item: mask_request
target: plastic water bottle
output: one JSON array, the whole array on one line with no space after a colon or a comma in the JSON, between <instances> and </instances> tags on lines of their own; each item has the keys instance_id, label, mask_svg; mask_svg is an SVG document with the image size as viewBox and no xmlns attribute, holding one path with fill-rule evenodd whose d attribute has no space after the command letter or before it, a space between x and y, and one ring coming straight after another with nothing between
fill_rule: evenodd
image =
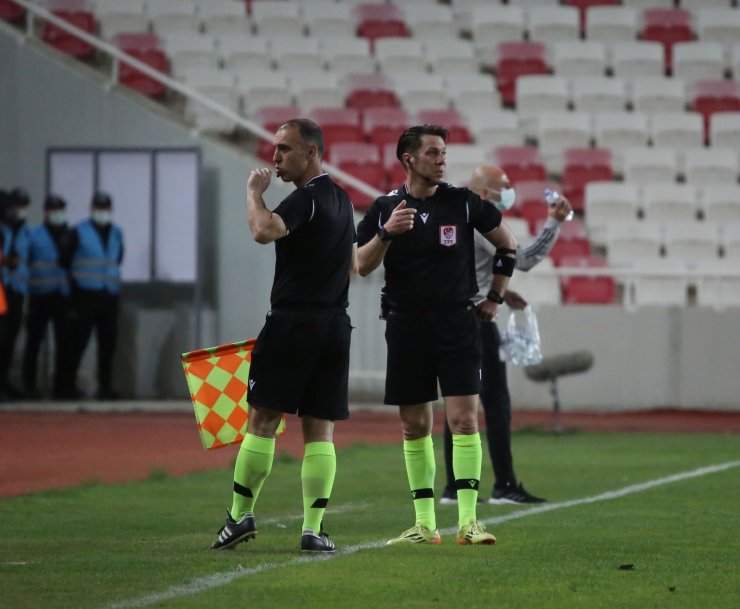
<instances>
[{"instance_id":1,"label":"plastic water bottle","mask_svg":"<svg viewBox=\"0 0 740 609\"><path fill-rule=\"evenodd\" d=\"M544 189L544 195L547 202L551 207L556 204L560 196L559 193L548 188ZM575 215L572 209L568 214L565 219L567 221L571 221Z\"/></svg>"}]
</instances>

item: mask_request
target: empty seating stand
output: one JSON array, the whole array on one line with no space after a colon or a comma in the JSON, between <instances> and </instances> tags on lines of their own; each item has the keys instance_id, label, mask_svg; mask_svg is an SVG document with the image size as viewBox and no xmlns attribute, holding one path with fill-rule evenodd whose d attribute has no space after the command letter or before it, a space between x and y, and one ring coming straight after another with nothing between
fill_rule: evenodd
<instances>
[{"instance_id":1,"label":"empty seating stand","mask_svg":"<svg viewBox=\"0 0 740 609\"><path fill-rule=\"evenodd\" d=\"M337 142L332 145L331 154L331 163L362 181L381 190L386 187L386 176L382 163L380 150L377 145L363 142ZM364 210L368 208L373 198L338 180L349 194L356 210Z\"/></svg>"},{"instance_id":2,"label":"empty seating stand","mask_svg":"<svg viewBox=\"0 0 740 609\"><path fill-rule=\"evenodd\" d=\"M568 275L561 278L562 298L564 304L614 304L616 297L616 287L614 278L608 275ZM607 268L607 260L600 256L587 255L589 256L565 256L560 259L560 267L565 268Z\"/></svg>"},{"instance_id":3,"label":"empty seating stand","mask_svg":"<svg viewBox=\"0 0 740 609\"><path fill-rule=\"evenodd\" d=\"M692 110L701 113L704 119L704 128L705 140L709 141L709 135L710 119L713 114L719 112L735 112L740 111L740 81L716 80L703 80L694 82L689 85L689 102Z\"/></svg>"},{"instance_id":4,"label":"empty seating stand","mask_svg":"<svg viewBox=\"0 0 740 609\"><path fill-rule=\"evenodd\" d=\"M510 106L515 103L516 89L516 81L521 75L536 74L547 74L547 66L545 56L546 49L544 43L521 41L507 41L499 43L497 50L498 58L496 66L496 74L498 87L503 103Z\"/></svg>"},{"instance_id":5,"label":"empty seating stand","mask_svg":"<svg viewBox=\"0 0 740 609\"><path fill-rule=\"evenodd\" d=\"M399 6L379 3L377 4L361 4L356 7L356 17L358 21L357 32L358 36L369 39L373 45L376 39L384 37L406 37L410 35L403 12Z\"/></svg>"},{"instance_id":6,"label":"empty seating stand","mask_svg":"<svg viewBox=\"0 0 740 609\"><path fill-rule=\"evenodd\" d=\"M21 22L25 16L25 9L11 0L0 0L0 20L2 20L13 23Z\"/></svg>"},{"instance_id":7,"label":"empty seating stand","mask_svg":"<svg viewBox=\"0 0 740 609\"><path fill-rule=\"evenodd\" d=\"M565 150L565 165L563 170L562 179L563 194L569 200L575 211L584 212L584 189L586 184L593 181L612 180L613 176L611 152L607 149L599 148L572 148Z\"/></svg>"},{"instance_id":8,"label":"empty seating stand","mask_svg":"<svg viewBox=\"0 0 740 609\"><path fill-rule=\"evenodd\" d=\"M66 21L89 34L96 35L96 22L95 17L88 4L85 0L51 0L47 5L54 15ZM43 28L42 39L47 43L63 53L81 59L91 58L95 51L93 46L87 42L61 28L46 21Z\"/></svg>"},{"instance_id":9,"label":"empty seating stand","mask_svg":"<svg viewBox=\"0 0 740 609\"><path fill-rule=\"evenodd\" d=\"M154 34L119 34L114 37L113 44L129 55L156 70L168 74L170 70L170 64L168 56L160 46L159 38ZM119 82L149 97L163 97L166 93L166 88L163 84L126 63L121 62L119 72Z\"/></svg>"},{"instance_id":10,"label":"empty seating stand","mask_svg":"<svg viewBox=\"0 0 740 609\"><path fill-rule=\"evenodd\" d=\"M253 120L269 132L274 132L283 124L287 121L297 117L301 116L301 111L298 107L292 106L266 106L256 110L252 116ZM258 147L258 156L263 160L267 162L271 162L274 151L274 147L271 141L260 140Z\"/></svg>"},{"instance_id":11,"label":"empty seating stand","mask_svg":"<svg viewBox=\"0 0 740 609\"><path fill-rule=\"evenodd\" d=\"M672 72L672 53L673 45L680 42L688 42L694 40L694 34L691 22L691 14L688 10L672 8L651 8L644 11L642 15L643 22L640 35L643 40L662 43L664 49L665 66L668 73Z\"/></svg>"}]
</instances>

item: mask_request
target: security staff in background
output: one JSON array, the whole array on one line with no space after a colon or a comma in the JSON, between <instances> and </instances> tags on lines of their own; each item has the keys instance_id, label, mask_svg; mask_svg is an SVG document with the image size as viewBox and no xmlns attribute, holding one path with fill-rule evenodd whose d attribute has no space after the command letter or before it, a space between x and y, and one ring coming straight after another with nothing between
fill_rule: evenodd
<instances>
[{"instance_id":1,"label":"security staff in background","mask_svg":"<svg viewBox=\"0 0 740 609\"><path fill-rule=\"evenodd\" d=\"M0 344L0 400L13 400L21 398L21 393L9 384L9 374L13 359L16 341L22 321L25 297L28 288L27 283L28 276L27 261L30 231L26 223L30 197L23 188L15 188L8 194L3 221L4 227L2 276L6 294L8 308L4 335Z\"/></svg>"},{"instance_id":2,"label":"security staff in background","mask_svg":"<svg viewBox=\"0 0 740 609\"><path fill-rule=\"evenodd\" d=\"M66 269L61 266L61 250L69 240L66 213L66 202L61 197L51 194L46 197L44 204L44 222L30 230L29 251L28 256L29 288L28 311L26 321L26 338L22 372L24 387L24 396L28 399L39 399L41 395L37 387L37 368L38 354L47 330L49 321L53 322L55 355L54 361L53 396L58 399L67 398L66 383L69 375L66 369L69 358L70 337L69 330L69 282Z\"/></svg>"},{"instance_id":3,"label":"security staff in background","mask_svg":"<svg viewBox=\"0 0 740 609\"><path fill-rule=\"evenodd\" d=\"M479 328L482 351L481 382L480 400L483 407L486 424L489 455L493 466L495 481L488 504L522 504L543 503L545 499L530 494L515 475L511 450L511 400L507 384L506 365L499 356L500 336L496 321L481 323ZM545 258L557 240L562 222L566 220L572 208L565 198L561 197L555 205L550 206L547 219L535 239L527 245L518 249L516 255L516 271L528 271ZM502 211L508 210L515 204L516 194L505 172L497 166L480 166L474 171L468 187L483 198L491 201ZM496 252L490 243L476 234L475 239L475 258L478 292L474 302L483 302L491 279L491 265ZM457 504L452 458L452 436L449 426L445 421L444 441L447 482L440 504ZM523 309L527 304L526 300L515 291L507 289L503 299L511 309Z\"/></svg>"},{"instance_id":4,"label":"security staff in background","mask_svg":"<svg viewBox=\"0 0 740 609\"><path fill-rule=\"evenodd\" d=\"M78 369L93 328L95 329L97 341L97 391L95 397L100 400L114 400L118 397L112 386L112 366L117 338L120 284L120 268L124 253L124 243L122 229L112 222L112 199L107 193L98 192L92 197L90 218L78 224L71 233L69 243L65 250L63 265L70 269L72 335L69 375L69 397L75 399L82 396L76 385Z\"/></svg>"}]
</instances>

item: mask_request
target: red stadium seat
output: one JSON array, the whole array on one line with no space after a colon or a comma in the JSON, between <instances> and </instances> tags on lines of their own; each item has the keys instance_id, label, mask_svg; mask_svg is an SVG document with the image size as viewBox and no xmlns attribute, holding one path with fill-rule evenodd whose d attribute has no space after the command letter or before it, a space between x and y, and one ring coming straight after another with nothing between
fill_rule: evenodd
<instances>
[{"instance_id":1,"label":"red stadium seat","mask_svg":"<svg viewBox=\"0 0 740 609\"><path fill-rule=\"evenodd\" d=\"M454 144L469 144L473 142L472 136L462 115L459 111L452 109L446 110L422 110L417 113L417 122L421 124L428 123L440 125L448 129L450 135L449 139L449 143Z\"/></svg>"},{"instance_id":2,"label":"red stadium seat","mask_svg":"<svg viewBox=\"0 0 740 609\"><path fill-rule=\"evenodd\" d=\"M390 143L383 146L381 150L382 154L382 162L386 177L386 189L390 190L397 187L405 182L406 175L402 166L396 156L396 143Z\"/></svg>"},{"instance_id":3,"label":"red stadium seat","mask_svg":"<svg viewBox=\"0 0 740 609\"><path fill-rule=\"evenodd\" d=\"M332 147L332 164L361 180L381 190L385 189L386 176L381 160L380 150L376 144L357 142L337 142ZM357 210L365 210L372 202L373 198L346 184L339 180L340 185L348 192Z\"/></svg>"},{"instance_id":4,"label":"red stadium seat","mask_svg":"<svg viewBox=\"0 0 740 609\"><path fill-rule=\"evenodd\" d=\"M664 48L664 54L665 68L669 74L672 70L672 48L675 43L691 41L695 38L691 23L691 14L688 10L680 9L655 8L644 10L642 17L642 28L639 36L646 41L660 42Z\"/></svg>"},{"instance_id":5,"label":"red stadium seat","mask_svg":"<svg viewBox=\"0 0 740 609\"><path fill-rule=\"evenodd\" d=\"M357 32L358 36L369 39L374 49L374 42L377 38L386 37L408 37L410 33L405 21L403 12L399 6L392 4L369 4L361 4L356 7L355 12L358 22Z\"/></svg>"},{"instance_id":6,"label":"red stadium seat","mask_svg":"<svg viewBox=\"0 0 740 609\"><path fill-rule=\"evenodd\" d=\"M605 275L601 276L570 275L562 278L561 282L563 302L569 304L614 304L616 295L616 286L613 277ZM605 268L607 264L605 257L590 255L592 256L563 256L560 261L560 267L565 268L573 267L584 268Z\"/></svg>"},{"instance_id":7,"label":"red stadium seat","mask_svg":"<svg viewBox=\"0 0 740 609\"><path fill-rule=\"evenodd\" d=\"M68 22L89 34L96 35L96 21L93 13L85 0L54 0L48 4L49 8L54 15ZM80 59L88 58L94 56L94 47L88 43L61 28L46 21L42 34L43 40L61 52Z\"/></svg>"},{"instance_id":8,"label":"red stadium seat","mask_svg":"<svg viewBox=\"0 0 740 609\"><path fill-rule=\"evenodd\" d=\"M364 138L359 111L353 108L322 108L314 108L310 113L309 117L321 126L325 147L324 159L332 163L332 148L334 144L342 142L364 142Z\"/></svg>"},{"instance_id":9,"label":"red stadium seat","mask_svg":"<svg viewBox=\"0 0 740 609\"><path fill-rule=\"evenodd\" d=\"M560 266L562 259L566 257L585 256L590 256L591 252L591 247L590 240L586 237L580 237L566 238L561 235L554 245L549 254L555 266Z\"/></svg>"},{"instance_id":10,"label":"red stadium seat","mask_svg":"<svg viewBox=\"0 0 740 609\"><path fill-rule=\"evenodd\" d=\"M563 222L560 226L559 238L566 239L583 239L588 238L588 234L584 222L577 218L575 218L570 221ZM536 235L541 230L545 222L546 221L540 221L536 227Z\"/></svg>"},{"instance_id":11,"label":"red stadium seat","mask_svg":"<svg viewBox=\"0 0 740 609\"><path fill-rule=\"evenodd\" d=\"M494 149L493 158L496 164L504 170L512 184L518 188L520 181L539 180L541 181L546 179L546 171L537 148L528 146L501 146Z\"/></svg>"},{"instance_id":12,"label":"red stadium seat","mask_svg":"<svg viewBox=\"0 0 740 609\"><path fill-rule=\"evenodd\" d=\"M589 8L593 6L618 5L621 3L621 0L565 0L564 5L574 6L579 9L580 21L580 30L583 36L586 29L586 13Z\"/></svg>"},{"instance_id":13,"label":"red stadium seat","mask_svg":"<svg viewBox=\"0 0 740 609\"><path fill-rule=\"evenodd\" d=\"M0 20L11 22L19 22L25 17L25 8L9 0L0 0Z\"/></svg>"},{"instance_id":14,"label":"red stadium seat","mask_svg":"<svg viewBox=\"0 0 740 609\"><path fill-rule=\"evenodd\" d=\"M252 118L261 126L268 131L273 132L284 123L289 120L301 116L301 110L294 106L268 106L257 109L254 113ZM274 147L271 141L259 140L257 154L259 158L271 163L274 151Z\"/></svg>"},{"instance_id":15,"label":"red stadium seat","mask_svg":"<svg viewBox=\"0 0 740 609\"><path fill-rule=\"evenodd\" d=\"M704 118L705 141L709 141L710 116L717 112L735 112L740 111L740 81L714 80L712 81L697 81L689 84L689 102L691 109L702 114Z\"/></svg>"},{"instance_id":16,"label":"red stadium seat","mask_svg":"<svg viewBox=\"0 0 740 609\"><path fill-rule=\"evenodd\" d=\"M113 44L123 51L137 50L142 51L146 50L161 49L161 42L158 36L152 34L140 32L132 32L130 33L119 33L113 37Z\"/></svg>"},{"instance_id":17,"label":"red stadium seat","mask_svg":"<svg viewBox=\"0 0 740 609\"><path fill-rule=\"evenodd\" d=\"M410 114L406 111L400 108L385 106L368 108L363 113L363 126L365 135L369 142L380 145L388 143L396 143L400 134L408 127L412 124Z\"/></svg>"},{"instance_id":18,"label":"red stadium seat","mask_svg":"<svg viewBox=\"0 0 740 609\"><path fill-rule=\"evenodd\" d=\"M565 163L562 176L563 194L569 200L575 211L584 212L584 193L585 185L592 181L613 180L612 161L611 150L600 148L572 148L565 151Z\"/></svg>"},{"instance_id":19,"label":"red stadium seat","mask_svg":"<svg viewBox=\"0 0 740 609\"><path fill-rule=\"evenodd\" d=\"M520 75L547 74L546 51L545 44L538 42L510 41L498 43L498 57L496 71L497 84L504 104L510 106L515 104L516 81Z\"/></svg>"},{"instance_id":20,"label":"red stadium seat","mask_svg":"<svg viewBox=\"0 0 740 609\"><path fill-rule=\"evenodd\" d=\"M167 74L170 70L170 62L165 52L159 46L160 42L157 36L143 33L123 33L114 37L113 41L116 46L133 57L155 69ZM149 76L124 63L121 63L119 73L119 82L149 97L163 97L166 93L166 87L162 84Z\"/></svg>"},{"instance_id":21,"label":"red stadium seat","mask_svg":"<svg viewBox=\"0 0 740 609\"><path fill-rule=\"evenodd\" d=\"M346 92L346 106L362 110L372 107L386 106L399 107L400 104L395 92L393 83L386 75L374 73L362 74L352 73L345 76L341 82Z\"/></svg>"}]
</instances>

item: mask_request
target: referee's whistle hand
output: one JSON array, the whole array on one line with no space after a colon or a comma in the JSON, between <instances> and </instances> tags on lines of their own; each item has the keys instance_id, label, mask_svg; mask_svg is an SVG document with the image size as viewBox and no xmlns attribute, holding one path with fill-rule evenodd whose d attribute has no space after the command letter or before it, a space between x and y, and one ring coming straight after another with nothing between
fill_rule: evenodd
<instances>
[{"instance_id":1,"label":"referee's whistle hand","mask_svg":"<svg viewBox=\"0 0 740 609\"><path fill-rule=\"evenodd\" d=\"M414 223L414 217L417 210L414 208L407 208L405 198L396 207L393 211L388 221L385 225L386 230L390 233L395 235L404 233L413 229Z\"/></svg>"},{"instance_id":2,"label":"referee's whistle hand","mask_svg":"<svg viewBox=\"0 0 740 609\"><path fill-rule=\"evenodd\" d=\"M271 177L271 169L263 167L253 170L250 174L247 184L248 191L252 191L261 194L265 192L270 185Z\"/></svg>"}]
</instances>

